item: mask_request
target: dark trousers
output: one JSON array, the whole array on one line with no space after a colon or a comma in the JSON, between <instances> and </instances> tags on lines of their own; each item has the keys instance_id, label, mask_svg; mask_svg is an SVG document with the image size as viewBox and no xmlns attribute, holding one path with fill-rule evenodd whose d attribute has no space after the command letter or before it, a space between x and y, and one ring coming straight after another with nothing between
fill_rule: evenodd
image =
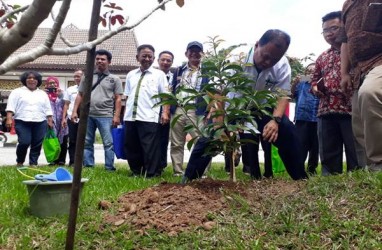
<instances>
[{"instance_id":1,"label":"dark trousers","mask_svg":"<svg viewBox=\"0 0 382 250\"><path fill-rule=\"evenodd\" d=\"M160 168L162 172L167 165L167 156L169 140L170 126L169 122L168 124L162 125L160 125Z\"/></svg>"},{"instance_id":2,"label":"dark trousers","mask_svg":"<svg viewBox=\"0 0 382 250\"><path fill-rule=\"evenodd\" d=\"M159 174L160 168L159 166L160 162L160 132L159 128L160 124L151 122L133 121L125 121L125 136L124 140L125 150L127 158L128 163L133 174L138 175L145 175L145 173L147 177L152 177Z\"/></svg>"},{"instance_id":3,"label":"dark trousers","mask_svg":"<svg viewBox=\"0 0 382 250\"><path fill-rule=\"evenodd\" d=\"M299 137L301 145L301 149L303 156L304 162L308 156L308 169L307 169L310 174L316 174L316 169L318 165L319 151L318 133L317 126L317 122L313 122L297 120L295 123L296 130Z\"/></svg>"},{"instance_id":4,"label":"dark trousers","mask_svg":"<svg viewBox=\"0 0 382 250\"><path fill-rule=\"evenodd\" d=\"M37 165L39 156L41 152L42 144L44 138L47 130L47 121L37 122L27 122L20 120L15 120L15 125L16 133L18 137L18 144L16 150L16 158L17 156L16 163L24 163L26 156L28 148L30 147L29 158L29 165Z\"/></svg>"},{"instance_id":5,"label":"dark trousers","mask_svg":"<svg viewBox=\"0 0 382 250\"><path fill-rule=\"evenodd\" d=\"M252 178L259 179L261 178L260 166L258 154L259 150L259 143L261 143L264 153L264 167L265 169L264 176L268 178L273 176L272 163L271 148L272 144L262 139L261 136L255 136L251 134L247 134L241 133L240 136L241 139L247 139L255 141L255 143L249 143L241 145L242 152L243 171L250 173Z\"/></svg>"},{"instance_id":6,"label":"dark trousers","mask_svg":"<svg viewBox=\"0 0 382 250\"><path fill-rule=\"evenodd\" d=\"M358 164L356 154L354 138L352 133L351 116L349 115L341 115L329 115L320 117L318 125L319 144L322 167L322 175L338 174L343 172L343 147L345 147L345 151L347 166L347 170L350 171L357 169Z\"/></svg>"},{"instance_id":7,"label":"dark trousers","mask_svg":"<svg viewBox=\"0 0 382 250\"><path fill-rule=\"evenodd\" d=\"M67 119L67 121L69 132L69 138L68 136L69 144L68 150L69 154L69 165L73 165L74 163L74 162L76 147L77 134L78 128L78 123L75 123L73 122L69 119Z\"/></svg>"},{"instance_id":8,"label":"dark trousers","mask_svg":"<svg viewBox=\"0 0 382 250\"><path fill-rule=\"evenodd\" d=\"M301 146L293 123L284 115L279 126L278 137L274 145L278 148L280 156L285 166L288 173L292 179L297 180L307 178L307 175L304 168L304 161L300 150ZM203 176L204 171L212 157L210 156L203 156L205 148L208 142L208 138L200 138L195 145L190 157L185 173L186 177L191 180ZM269 122L271 118L267 116L263 116L261 119L257 118L255 120L258 125L258 130L262 133L264 126Z\"/></svg>"},{"instance_id":9,"label":"dark trousers","mask_svg":"<svg viewBox=\"0 0 382 250\"><path fill-rule=\"evenodd\" d=\"M66 160L66 158L68 147L68 135L66 135L63 137L63 141L60 145L61 149L60 154L58 158L54 163L60 165L64 165Z\"/></svg>"}]
</instances>

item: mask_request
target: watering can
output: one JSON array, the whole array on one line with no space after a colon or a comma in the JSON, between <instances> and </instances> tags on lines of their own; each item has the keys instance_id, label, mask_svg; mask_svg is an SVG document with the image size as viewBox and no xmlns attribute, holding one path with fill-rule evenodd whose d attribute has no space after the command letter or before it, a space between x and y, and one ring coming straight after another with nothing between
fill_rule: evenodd
<instances>
[{"instance_id":1,"label":"watering can","mask_svg":"<svg viewBox=\"0 0 382 250\"><path fill-rule=\"evenodd\" d=\"M72 180L72 176L70 172L64 168L60 167L58 167L55 171L49 174L39 174L35 175L35 179L37 180L44 181L70 181Z\"/></svg>"}]
</instances>

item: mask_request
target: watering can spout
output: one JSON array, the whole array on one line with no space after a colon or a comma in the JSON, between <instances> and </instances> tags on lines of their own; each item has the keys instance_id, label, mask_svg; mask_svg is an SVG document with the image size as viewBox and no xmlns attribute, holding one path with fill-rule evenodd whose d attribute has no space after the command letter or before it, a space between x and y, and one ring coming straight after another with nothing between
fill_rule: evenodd
<instances>
[{"instance_id":1,"label":"watering can spout","mask_svg":"<svg viewBox=\"0 0 382 250\"><path fill-rule=\"evenodd\" d=\"M70 181L72 180L72 176L70 172L64 168L60 167L53 172L49 174L39 174L35 176L36 181L37 180L46 181Z\"/></svg>"}]
</instances>

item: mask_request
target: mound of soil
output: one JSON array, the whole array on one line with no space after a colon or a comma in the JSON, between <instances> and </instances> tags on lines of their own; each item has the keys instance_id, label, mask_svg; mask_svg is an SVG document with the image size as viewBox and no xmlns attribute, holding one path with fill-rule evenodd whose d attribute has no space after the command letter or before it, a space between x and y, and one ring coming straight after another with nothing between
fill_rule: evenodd
<instances>
[{"instance_id":1,"label":"mound of soil","mask_svg":"<svg viewBox=\"0 0 382 250\"><path fill-rule=\"evenodd\" d=\"M259 207L262 197L274 197L292 195L302 190L305 183L299 182L280 180L268 180L256 181L248 183L223 181L208 179L202 179L185 185L170 183L162 183L157 186L151 187L144 190L130 192L121 196L116 203L111 203L107 201L101 201L99 205L101 209L108 209L116 205L116 213L109 212L105 216L105 223L113 225L117 227L127 223L132 224L136 229L138 233L144 233L145 230L152 228L170 235L175 235L183 231L191 230L192 228L199 227L209 230L213 228L216 223L213 221L214 215L227 213L232 207L233 195L239 195L247 200L250 205Z\"/></svg>"}]
</instances>

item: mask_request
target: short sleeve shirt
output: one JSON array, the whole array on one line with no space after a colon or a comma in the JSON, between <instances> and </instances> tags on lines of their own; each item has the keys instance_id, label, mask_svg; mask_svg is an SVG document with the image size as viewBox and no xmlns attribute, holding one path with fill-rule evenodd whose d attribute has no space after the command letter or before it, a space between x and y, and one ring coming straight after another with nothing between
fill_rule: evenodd
<instances>
[{"instance_id":1,"label":"short sleeve shirt","mask_svg":"<svg viewBox=\"0 0 382 250\"><path fill-rule=\"evenodd\" d=\"M158 98L153 98L153 96L162 93L169 93L168 81L164 72L160 70L150 67L146 72L142 79L138 93L137 92L138 84L143 73L140 68L129 72L126 77L126 82L124 94L127 96L126 107L124 118L125 121L133 121L137 120L142 121L159 123L160 106L154 106L161 100ZM133 115L134 103L136 100L137 110L136 116L134 119Z\"/></svg>"},{"instance_id":2,"label":"short sleeve shirt","mask_svg":"<svg viewBox=\"0 0 382 250\"><path fill-rule=\"evenodd\" d=\"M69 87L65 92L63 97L64 101L68 101L69 102L69 106L67 112L67 116L70 120L72 114L75 101L76 98L78 93L78 85L74 85L74 86Z\"/></svg>"},{"instance_id":3,"label":"short sleeve shirt","mask_svg":"<svg viewBox=\"0 0 382 250\"><path fill-rule=\"evenodd\" d=\"M273 67L263 70L259 73L254 65L245 66L244 70L251 79L255 81L253 88L256 90L268 90L274 92L279 91L277 90L282 90L284 95L290 95L291 69L287 58L284 55ZM242 58L245 58L245 63L253 64L254 46L248 50L249 52Z\"/></svg>"},{"instance_id":4,"label":"short sleeve shirt","mask_svg":"<svg viewBox=\"0 0 382 250\"><path fill-rule=\"evenodd\" d=\"M89 116L94 117L113 117L114 107L115 95L122 95L123 91L121 79L117 76L112 74L108 71L104 71L106 72L102 72L107 76L101 80L100 84L98 84L91 93L91 99L90 103ZM84 92L84 79L83 77L79 86L78 91L82 93ZM96 71L93 76L93 87L98 79L98 75Z\"/></svg>"},{"instance_id":5,"label":"short sleeve shirt","mask_svg":"<svg viewBox=\"0 0 382 250\"><path fill-rule=\"evenodd\" d=\"M45 120L47 116L52 116L53 114L48 96L45 91L38 89L31 91L27 87L23 86L12 91L9 96L6 111L10 111L14 113L14 119L17 119L28 122L41 122Z\"/></svg>"}]
</instances>

